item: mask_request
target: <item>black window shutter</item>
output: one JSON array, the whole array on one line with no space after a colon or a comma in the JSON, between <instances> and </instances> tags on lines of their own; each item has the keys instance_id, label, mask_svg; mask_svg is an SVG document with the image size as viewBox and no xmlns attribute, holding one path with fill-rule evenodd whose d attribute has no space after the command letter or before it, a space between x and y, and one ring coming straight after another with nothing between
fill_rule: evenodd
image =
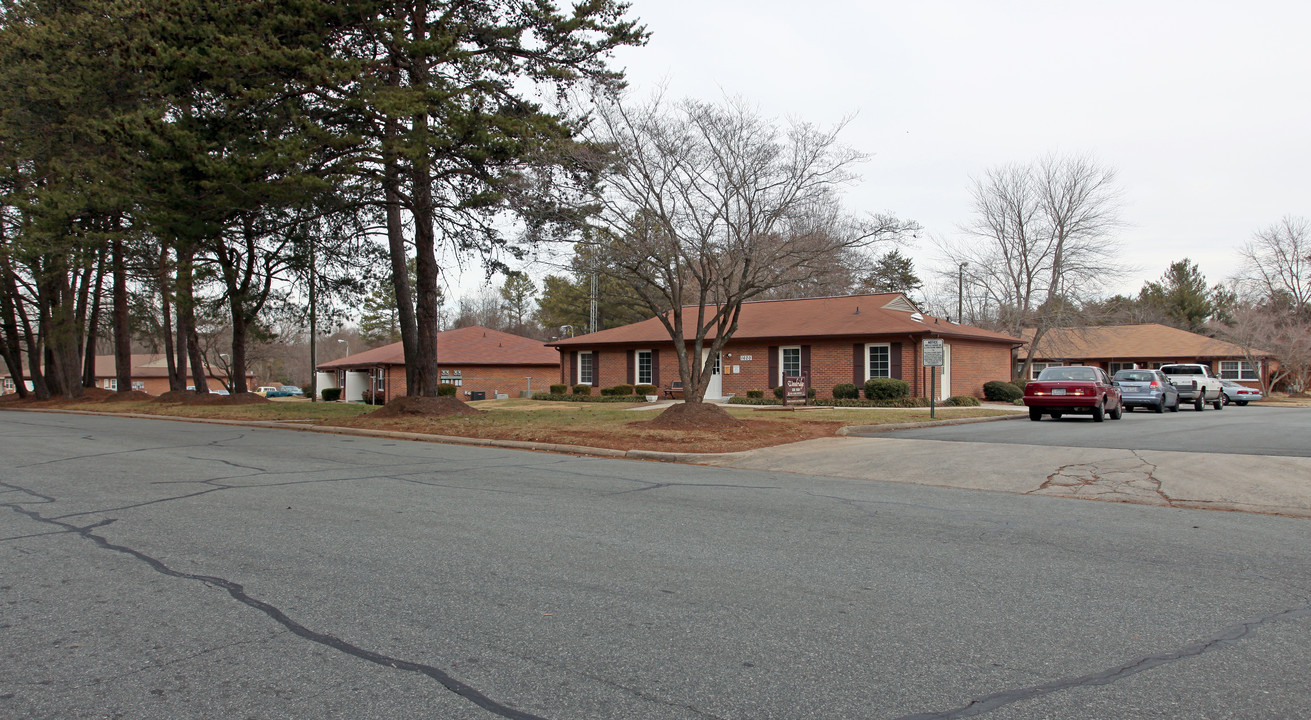
<instances>
[{"instance_id":1,"label":"black window shutter","mask_svg":"<svg viewBox=\"0 0 1311 720\"><path fill-rule=\"evenodd\" d=\"M889 353L889 376L893 379L902 379L902 343L896 342L890 344Z\"/></svg>"},{"instance_id":2,"label":"black window shutter","mask_svg":"<svg viewBox=\"0 0 1311 720\"><path fill-rule=\"evenodd\" d=\"M660 351L654 348L651 352L651 384L657 387L661 387L660 366L659 361Z\"/></svg>"},{"instance_id":3,"label":"black window shutter","mask_svg":"<svg viewBox=\"0 0 1311 720\"><path fill-rule=\"evenodd\" d=\"M600 386L600 373L599 362L601 354L599 350L592 352L592 385L596 386Z\"/></svg>"},{"instance_id":4,"label":"black window shutter","mask_svg":"<svg viewBox=\"0 0 1311 720\"><path fill-rule=\"evenodd\" d=\"M637 381L635 365L635 350L627 350L627 359L626 376L628 380L625 382L631 382L637 385Z\"/></svg>"},{"instance_id":5,"label":"black window shutter","mask_svg":"<svg viewBox=\"0 0 1311 720\"><path fill-rule=\"evenodd\" d=\"M864 381L865 345L861 343L855 343L853 346L853 384L859 386L863 385Z\"/></svg>"},{"instance_id":6,"label":"black window shutter","mask_svg":"<svg viewBox=\"0 0 1311 720\"><path fill-rule=\"evenodd\" d=\"M578 374L578 351L573 351L570 353L569 372L569 376L565 383L571 385L575 384L577 382Z\"/></svg>"},{"instance_id":7,"label":"black window shutter","mask_svg":"<svg viewBox=\"0 0 1311 720\"><path fill-rule=\"evenodd\" d=\"M768 350L768 370L769 374L768 381L768 388L772 389L779 386L779 346L770 346Z\"/></svg>"},{"instance_id":8,"label":"black window shutter","mask_svg":"<svg viewBox=\"0 0 1311 720\"><path fill-rule=\"evenodd\" d=\"M811 382L810 368L810 362L811 346L801 346L800 352L801 356L801 365L800 370L803 376L806 380L808 384Z\"/></svg>"}]
</instances>

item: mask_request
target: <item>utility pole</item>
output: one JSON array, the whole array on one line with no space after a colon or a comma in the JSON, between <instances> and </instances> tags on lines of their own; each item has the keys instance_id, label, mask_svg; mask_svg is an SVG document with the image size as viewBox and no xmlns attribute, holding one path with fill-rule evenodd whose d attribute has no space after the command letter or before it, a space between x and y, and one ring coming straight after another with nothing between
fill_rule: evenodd
<instances>
[{"instance_id":1,"label":"utility pole","mask_svg":"<svg viewBox=\"0 0 1311 720\"><path fill-rule=\"evenodd\" d=\"M958 285L958 303L957 322L963 324L963 277L964 269L968 266L969 262L962 262L959 264Z\"/></svg>"},{"instance_id":2,"label":"utility pole","mask_svg":"<svg viewBox=\"0 0 1311 720\"><path fill-rule=\"evenodd\" d=\"M595 333L598 329L597 325L598 307L598 281L597 274L593 273L590 277L590 312L589 333Z\"/></svg>"}]
</instances>

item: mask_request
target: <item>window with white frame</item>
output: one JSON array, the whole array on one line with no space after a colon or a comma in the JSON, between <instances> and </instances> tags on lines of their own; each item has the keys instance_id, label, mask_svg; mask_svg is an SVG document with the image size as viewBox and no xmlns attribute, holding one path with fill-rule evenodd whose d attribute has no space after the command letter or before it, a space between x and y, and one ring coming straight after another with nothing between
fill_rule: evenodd
<instances>
[{"instance_id":1,"label":"window with white frame","mask_svg":"<svg viewBox=\"0 0 1311 720\"><path fill-rule=\"evenodd\" d=\"M3 378L3 387L5 391L13 391L15 388L14 382L12 378Z\"/></svg>"},{"instance_id":2,"label":"window with white frame","mask_svg":"<svg viewBox=\"0 0 1311 720\"><path fill-rule=\"evenodd\" d=\"M885 378L891 378L890 349L890 344L867 344L866 349L867 358L866 369L866 379Z\"/></svg>"},{"instance_id":3,"label":"window with white frame","mask_svg":"<svg viewBox=\"0 0 1311 720\"><path fill-rule=\"evenodd\" d=\"M635 384L644 384L648 385L652 383L653 376L652 367L652 351L648 350L640 350L635 352Z\"/></svg>"},{"instance_id":4,"label":"window with white frame","mask_svg":"<svg viewBox=\"0 0 1311 720\"><path fill-rule=\"evenodd\" d=\"M380 393L385 392L385 386L386 370L381 368L375 369L374 380L374 391Z\"/></svg>"},{"instance_id":5,"label":"window with white frame","mask_svg":"<svg viewBox=\"0 0 1311 720\"><path fill-rule=\"evenodd\" d=\"M114 378L104 380L104 388L110 390L117 391L117 380L118 379Z\"/></svg>"},{"instance_id":6,"label":"window with white frame","mask_svg":"<svg viewBox=\"0 0 1311 720\"><path fill-rule=\"evenodd\" d=\"M1220 376L1222 379L1237 380L1248 380L1255 381L1260 379L1260 367L1259 363L1255 364L1244 361L1220 361Z\"/></svg>"},{"instance_id":7,"label":"window with white frame","mask_svg":"<svg viewBox=\"0 0 1311 720\"><path fill-rule=\"evenodd\" d=\"M795 347L784 347L780 349L781 354L780 371L781 373L780 384L782 377L801 377L801 348L797 346Z\"/></svg>"},{"instance_id":8,"label":"window with white frame","mask_svg":"<svg viewBox=\"0 0 1311 720\"><path fill-rule=\"evenodd\" d=\"M145 390L145 385L144 381L132 381L132 390L143 391Z\"/></svg>"},{"instance_id":9,"label":"window with white frame","mask_svg":"<svg viewBox=\"0 0 1311 720\"><path fill-rule=\"evenodd\" d=\"M594 384L593 359L593 353L589 352L580 352L578 358L578 384Z\"/></svg>"},{"instance_id":10,"label":"window with white frame","mask_svg":"<svg viewBox=\"0 0 1311 720\"><path fill-rule=\"evenodd\" d=\"M1043 362L1034 362L1031 367L1030 378L1032 380L1036 380L1043 369L1050 367L1059 367L1063 365L1063 363L1057 362L1041 363ZM1018 365L1016 369L1017 373L1022 369L1022 365Z\"/></svg>"}]
</instances>

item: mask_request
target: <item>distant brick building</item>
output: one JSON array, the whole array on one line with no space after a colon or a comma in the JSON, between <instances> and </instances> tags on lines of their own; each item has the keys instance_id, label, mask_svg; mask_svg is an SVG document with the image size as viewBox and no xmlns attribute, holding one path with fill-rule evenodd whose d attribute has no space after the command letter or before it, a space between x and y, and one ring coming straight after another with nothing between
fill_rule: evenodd
<instances>
[{"instance_id":1,"label":"distant brick building","mask_svg":"<svg viewBox=\"0 0 1311 720\"><path fill-rule=\"evenodd\" d=\"M132 387L123 390L139 390L155 396L169 391L168 368L168 358L161 354L131 354L130 359ZM114 355L98 355L95 359L95 387L118 391L117 380L116 360ZM210 366L207 373L207 387L212 390L226 388L227 384L226 374ZM0 395L16 392L13 379L6 370L0 373ZM252 390L255 386L255 376L251 373L247 373L247 386ZM26 385L31 390L31 380L26 380ZM190 384L192 380L189 375L187 382Z\"/></svg>"},{"instance_id":2,"label":"distant brick building","mask_svg":"<svg viewBox=\"0 0 1311 720\"><path fill-rule=\"evenodd\" d=\"M1067 365L1089 365L1101 367L1112 374L1120 369L1142 368L1155 369L1164 364L1179 363L1205 363L1215 375L1253 387L1260 387L1263 374L1267 377L1279 365L1265 351L1246 349L1233 343L1161 324L1134 324L1127 325L1056 328L1047 331L1037 345L1031 375L1033 379L1045 367ZM1019 349L1016 370L1018 375L1028 346ZM1023 334L1027 344L1034 335L1033 329L1026 329Z\"/></svg>"},{"instance_id":3,"label":"distant brick building","mask_svg":"<svg viewBox=\"0 0 1311 720\"><path fill-rule=\"evenodd\" d=\"M557 353L537 340L477 326L472 326L439 332L437 338L438 363L441 382L456 385L458 398L468 400L481 392L490 400L498 393L516 396L525 390L544 391L559 375L559 358ZM395 343L317 365L319 389L339 387L343 389L342 400L360 401L366 389L372 389L385 399L404 396L407 390L403 348L401 343Z\"/></svg>"},{"instance_id":4,"label":"distant brick building","mask_svg":"<svg viewBox=\"0 0 1311 720\"><path fill-rule=\"evenodd\" d=\"M737 330L719 357L706 397L740 396L753 389L769 390L782 384L784 376L804 374L819 397L830 397L834 386L845 382L861 385L874 376L908 381L913 396L927 397L931 383L937 396L966 395L982 397L985 381L1010 379L1012 348L1022 342L1016 338L923 315L901 293L880 294L743 303ZM662 386L679 379L675 348L660 320L654 319L549 343L561 352L559 382L607 387L622 384L647 384ZM944 339L945 366L933 369L923 367L922 339Z\"/></svg>"}]
</instances>

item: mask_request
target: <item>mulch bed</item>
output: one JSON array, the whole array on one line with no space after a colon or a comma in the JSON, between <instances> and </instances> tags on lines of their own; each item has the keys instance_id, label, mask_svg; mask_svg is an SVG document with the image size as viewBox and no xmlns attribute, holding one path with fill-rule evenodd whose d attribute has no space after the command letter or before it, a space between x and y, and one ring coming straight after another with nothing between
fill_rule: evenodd
<instances>
[{"instance_id":1,"label":"mulch bed","mask_svg":"<svg viewBox=\"0 0 1311 720\"><path fill-rule=\"evenodd\" d=\"M390 418L408 416L461 416L482 414L486 412L473 408L453 396L425 397L416 397L406 396L393 399L379 409L369 414L369 418Z\"/></svg>"},{"instance_id":2,"label":"mulch bed","mask_svg":"<svg viewBox=\"0 0 1311 720\"><path fill-rule=\"evenodd\" d=\"M687 430L734 428L743 427L743 421L737 419L717 405L702 403L682 403L672 405L652 420L631 424L638 427L647 427L655 429Z\"/></svg>"}]
</instances>

